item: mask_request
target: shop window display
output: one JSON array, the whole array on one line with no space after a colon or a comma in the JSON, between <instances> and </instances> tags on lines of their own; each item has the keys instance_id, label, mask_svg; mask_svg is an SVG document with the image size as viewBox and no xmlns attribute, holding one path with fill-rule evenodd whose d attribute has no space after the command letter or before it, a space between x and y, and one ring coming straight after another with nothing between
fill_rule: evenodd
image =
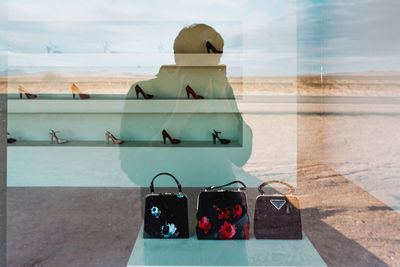
<instances>
[{"instance_id":1,"label":"shop window display","mask_svg":"<svg viewBox=\"0 0 400 267\"><path fill-rule=\"evenodd\" d=\"M394 25L398 25L398 4L388 1L378 2L254 1L209 2L153 1L149 2L127 1L80 2L74 1L0 2L0 132L1 138L0 229L0 266L368 266L397 266L400 248L395 235L399 232L398 127L399 64L396 58L400 48Z\"/></svg>"}]
</instances>

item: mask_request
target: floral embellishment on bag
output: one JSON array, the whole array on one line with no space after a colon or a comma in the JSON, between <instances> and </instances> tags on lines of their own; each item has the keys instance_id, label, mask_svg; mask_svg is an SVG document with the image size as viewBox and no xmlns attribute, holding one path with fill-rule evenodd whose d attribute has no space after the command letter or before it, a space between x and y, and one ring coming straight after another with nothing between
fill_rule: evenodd
<instances>
[{"instance_id":1,"label":"floral embellishment on bag","mask_svg":"<svg viewBox=\"0 0 400 267\"><path fill-rule=\"evenodd\" d=\"M154 206L151 208L151 214L153 215L158 219L161 213L161 212L158 207Z\"/></svg>"},{"instance_id":2,"label":"floral embellishment on bag","mask_svg":"<svg viewBox=\"0 0 400 267\"><path fill-rule=\"evenodd\" d=\"M242 211L242 206L238 204L234 206L233 209L233 217L236 218L240 218L242 215L243 209Z\"/></svg>"},{"instance_id":3,"label":"floral embellishment on bag","mask_svg":"<svg viewBox=\"0 0 400 267\"><path fill-rule=\"evenodd\" d=\"M210 231L211 227L211 223L210 223L208 218L205 216L201 218L198 223L198 227L201 229L203 229L205 234L206 234Z\"/></svg>"},{"instance_id":4,"label":"floral embellishment on bag","mask_svg":"<svg viewBox=\"0 0 400 267\"><path fill-rule=\"evenodd\" d=\"M249 232L248 225L247 223L243 225L243 230L242 234L244 238L245 237L248 241L249 237Z\"/></svg>"},{"instance_id":5,"label":"floral embellishment on bag","mask_svg":"<svg viewBox=\"0 0 400 267\"><path fill-rule=\"evenodd\" d=\"M226 208L223 210L217 207L216 206L216 210L219 212L218 216L218 220L226 219L230 219L230 212L229 208Z\"/></svg>"},{"instance_id":6,"label":"floral embellishment on bag","mask_svg":"<svg viewBox=\"0 0 400 267\"><path fill-rule=\"evenodd\" d=\"M180 235L178 234L180 233L176 232L177 228L176 228L175 224L171 223L171 224L169 223L165 226L161 226L161 233L164 238L168 238L176 236Z\"/></svg>"},{"instance_id":7,"label":"floral embellishment on bag","mask_svg":"<svg viewBox=\"0 0 400 267\"><path fill-rule=\"evenodd\" d=\"M235 225L233 225L225 221L224 224L225 225L222 225L220 230L218 231L221 233L219 237L221 239L232 239L232 238L236 233L236 229Z\"/></svg>"}]
</instances>

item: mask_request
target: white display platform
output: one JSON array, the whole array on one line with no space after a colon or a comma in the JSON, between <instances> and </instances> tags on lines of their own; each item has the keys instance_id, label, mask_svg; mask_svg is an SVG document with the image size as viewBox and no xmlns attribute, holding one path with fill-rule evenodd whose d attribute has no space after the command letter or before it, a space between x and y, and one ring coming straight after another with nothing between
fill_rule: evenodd
<instances>
[{"instance_id":1,"label":"white display platform","mask_svg":"<svg viewBox=\"0 0 400 267\"><path fill-rule=\"evenodd\" d=\"M129 260L127 266L230 266L327 266L304 233L302 240L256 240L251 232L250 240L198 240L192 228L190 239L143 239L143 225L142 225Z\"/></svg>"}]
</instances>

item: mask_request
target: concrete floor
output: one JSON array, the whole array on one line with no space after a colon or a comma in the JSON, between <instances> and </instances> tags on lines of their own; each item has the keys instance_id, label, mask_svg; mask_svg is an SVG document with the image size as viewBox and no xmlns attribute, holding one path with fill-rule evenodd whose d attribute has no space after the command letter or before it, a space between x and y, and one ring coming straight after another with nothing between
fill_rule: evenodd
<instances>
[{"instance_id":1,"label":"concrete floor","mask_svg":"<svg viewBox=\"0 0 400 267\"><path fill-rule=\"evenodd\" d=\"M142 221L142 202L149 189L129 188L8 188L8 219L7 266L126 266ZM302 207L303 230L328 266L394 266L400 255L400 241L392 237L399 236L400 215L343 177L328 169L324 170L327 176L316 184L313 179L322 172L315 172L315 165L301 168L298 176L302 178L298 190ZM189 197L189 208L190 220L194 220L196 197L201 188L191 188L184 191ZM251 218L253 217L254 201L258 193L256 188L248 189L249 210ZM375 231L372 236L357 236L352 228L359 229L366 234L370 231ZM339 199L352 200L355 205L349 205ZM363 225L359 225L357 220L363 217ZM318 165L317 169L326 168ZM351 198L346 197L350 192Z\"/></svg>"}]
</instances>

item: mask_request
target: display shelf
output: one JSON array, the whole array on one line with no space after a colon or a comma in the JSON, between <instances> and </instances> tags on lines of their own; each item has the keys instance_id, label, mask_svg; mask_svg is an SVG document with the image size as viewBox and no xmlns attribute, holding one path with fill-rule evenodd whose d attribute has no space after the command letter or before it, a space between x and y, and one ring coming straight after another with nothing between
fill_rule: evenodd
<instances>
[{"instance_id":1,"label":"display shelf","mask_svg":"<svg viewBox=\"0 0 400 267\"><path fill-rule=\"evenodd\" d=\"M28 99L8 99L8 113L97 113L238 113L235 100L229 99L216 99L208 100L186 99L153 99L147 100L139 99L109 99L105 96L95 99L81 100L65 99L59 96L59 98L53 99Z\"/></svg>"},{"instance_id":2,"label":"display shelf","mask_svg":"<svg viewBox=\"0 0 400 267\"><path fill-rule=\"evenodd\" d=\"M51 69L63 67L66 68L89 68L87 69L99 68L104 69L106 65L107 68L119 67L133 68L137 66L142 66L154 67L148 63L150 62L173 62L175 57L178 55L184 58L188 66L194 66L215 67L215 63L221 56L221 54L201 54L197 53L193 54L151 53L115 53L111 54L99 53L61 53L57 54L39 53L9 53L8 58L8 64L9 68L18 68L26 66L31 68L34 67L48 67L50 71ZM225 53L223 54L225 61L229 62L229 66L242 66L241 61L242 54L238 53Z\"/></svg>"},{"instance_id":3,"label":"display shelf","mask_svg":"<svg viewBox=\"0 0 400 267\"><path fill-rule=\"evenodd\" d=\"M127 265L128 267L139 266L327 266L304 233L302 240L256 240L251 232L250 240L197 240L193 228L189 239L143 239L143 226L142 225Z\"/></svg>"},{"instance_id":4,"label":"display shelf","mask_svg":"<svg viewBox=\"0 0 400 267\"><path fill-rule=\"evenodd\" d=\"M170 148L188 148L186 147L195 148L228 148L241 147L240 143L236 141L227 144L221 144L217 141L215 145L213 142L203 141L186 141L182 140L180 144L171 144L168 140L166 144L161 141L128 141L121 144L113 144L111 140L109 144L103 141L68 141L68 143L63 144L59 144L54 140L53 145L48 141L25 141L21 140L14 143L6 145L10 148L17 147L49 147L47 148L56 147L78 147L83 149L85 147L96 147L113 148L117 147L121 148L138 147L147 147L151 148L154 147L163 148L161 147Z\"/></svg>"},{"instance_id":5,"label":"display shelf","mask_svg":"<svg viewBox=\"0 0 400 267\"><path fill-rule=\"evenodd\" d=\"M78 95L76 95L76 99L73 99L72 93L66 94L59 93L45 94L39 94L35 93L36 96L37 94L37 98L33 99L27 99L24 94L22 99L21 100L19 94L8 94L8 101L13 100L34 102L38 101L47 100L69 100L73 101L80 100ZM95 100L123 100L127 97L126 96L125 94L90 94L90 99L84 101ZM41 103L43 102L38 102Z\"/></svg>"},{"instance_id":6,"label":"display shelf","mask_svg":"<svg viewBox=\"0 0 400 267\"><path fill-rule=\"evenodd\" d=\"M137 99L133 89L126 95L91 94L89 89L82 92L90 94L90 99L73 99L71 94L39 94L36 99L19 99L19 94L8 95L8 131L19 141L8 146L8 186L147 186L149 177L153 177L157 173L167 171L186 178L184 186L197 187L217 182L225 183L234 177L235 166L242 166L250 156L252 147L252 134L250 129L243 121L232 89L227 80L225 65L202 66L174 66L162 66L155 79L139 81L140 85L146 93L155 95L155 99ZM179 145L163 144L161 132L164 128L171 136L183 140ZM105 144L105 130L128 142L120 145ZM60 131L57 137L72 140L66 144L49 143L49 129ZM221 132L220 138L232 140L229 145L213 144L212 133L214 129ZM189 84L203 99L187 99L185 87ZM101 92L101 88L97 88L96 92ZM36 93L33 86L31 93ZM59 56L52 59L60 60Z\"/></svg>"}]
</instances>

